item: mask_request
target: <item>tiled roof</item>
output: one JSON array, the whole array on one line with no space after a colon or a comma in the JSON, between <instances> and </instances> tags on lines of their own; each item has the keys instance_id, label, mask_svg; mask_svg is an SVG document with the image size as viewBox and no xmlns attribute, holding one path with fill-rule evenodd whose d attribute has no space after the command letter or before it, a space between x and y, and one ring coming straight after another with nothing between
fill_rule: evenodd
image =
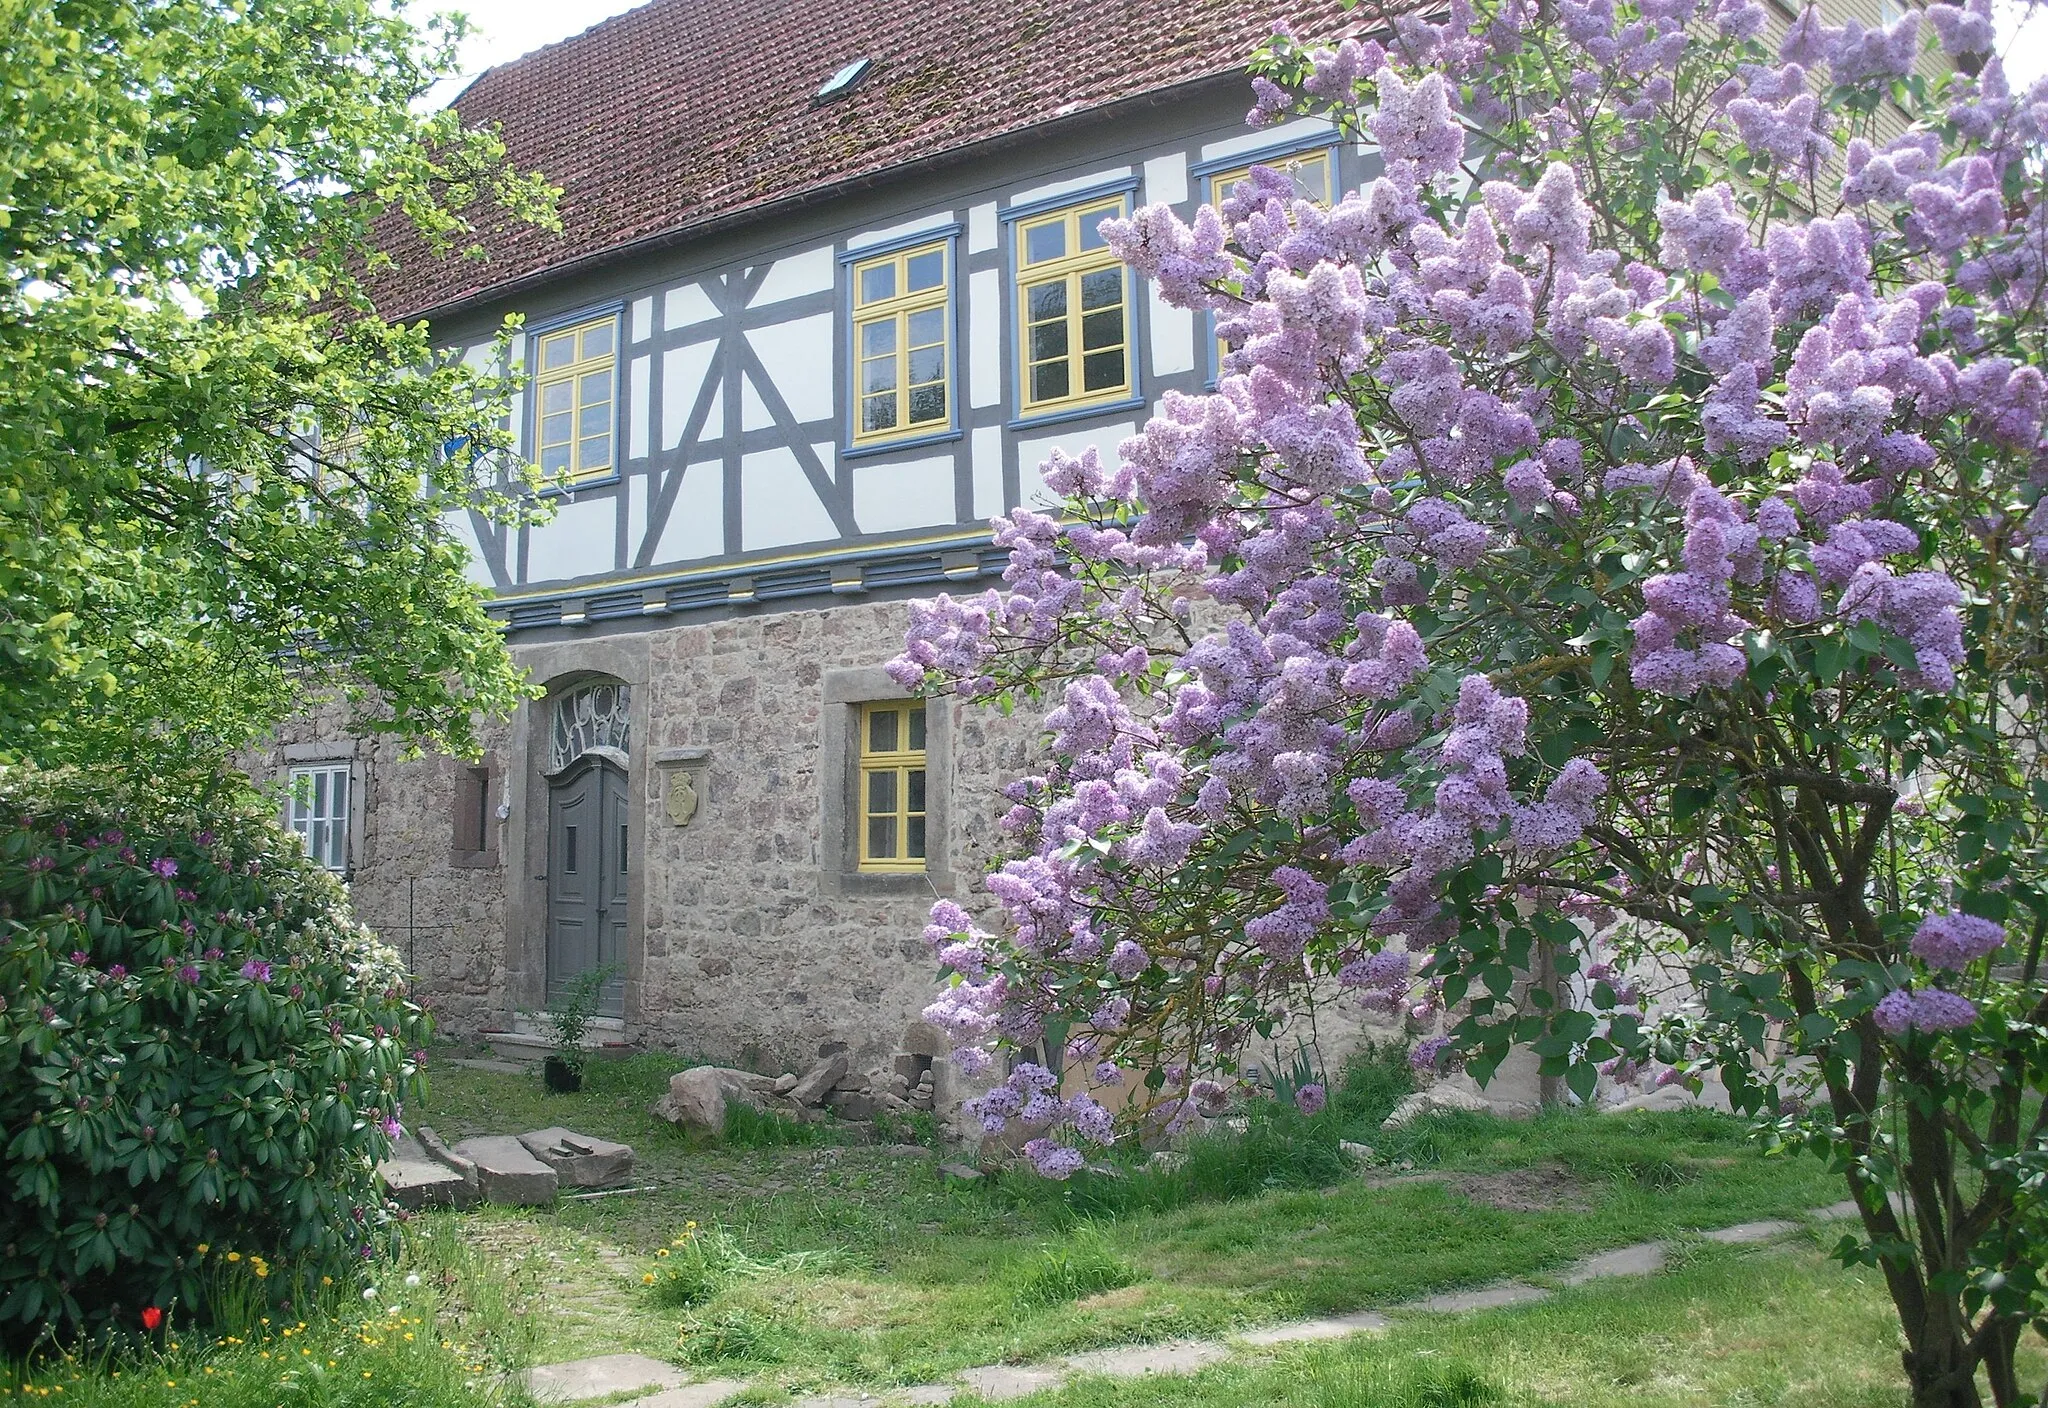
<instances>
[{"instance_id":1,"label":"tiled roof","mask_svg":"<svg viewBox=\"0 0 2048 1408\"><path fill-rule=\"evenodd\" d=\"M399 264L372 282L385 316L416 315L449 307L636 242L678 233L1046 122L1237 68L1278 17L1316 39L1359 27L1336 0L1034 0L653 0L643 6L480 76L454 102L467 125L497 124L519 169L539 169L561 189L559 235L480 214L486 259L433 259L394 220L383 243ZM876 61L849 95L814 104L816 90L843 65L867 54Z\"/></svg>"}]
</instances>

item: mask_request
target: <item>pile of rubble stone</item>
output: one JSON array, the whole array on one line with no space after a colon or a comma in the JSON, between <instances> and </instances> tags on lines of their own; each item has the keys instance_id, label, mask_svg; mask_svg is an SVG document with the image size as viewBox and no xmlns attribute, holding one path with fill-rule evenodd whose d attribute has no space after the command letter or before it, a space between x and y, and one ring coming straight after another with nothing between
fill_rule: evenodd
<instances>
[{"instance_id":1,"label":"pile of rubble stone","mask_svg":"<svg viewBox=\"0 0 2048 1408\"><path fill-rule=\"evenodd\" d=\"M864 1074L853 1072L846 1042L828 1041L820 1045L818 1061L802 1073L787 1072L778 1076L707 1064L674 1074L665 1095L651 1108L656 1116L679 1127L723 1133L729 1107L735 1103L805 1123L821 1122L829 1116L854 1124L872 1121L880 1114L907 1115L935 1108L935 1069L932 1057L908 1053L895 1055L891 1069Z\"/></svg>"}]
</instances>

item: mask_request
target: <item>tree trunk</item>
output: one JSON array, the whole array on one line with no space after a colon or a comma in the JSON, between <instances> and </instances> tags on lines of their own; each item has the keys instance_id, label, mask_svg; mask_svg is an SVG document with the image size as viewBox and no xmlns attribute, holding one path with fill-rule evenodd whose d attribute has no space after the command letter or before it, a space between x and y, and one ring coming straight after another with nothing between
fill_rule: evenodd
<instances>
[{"instance_id":1,"label":"tree trunk","mask_svg":"<svg viewBox=\"0 0 2048 1408\"><path fill-rule=\"evenodd\" d=\"M1999 1408L2013 1408L2033 1401L2022 1394L2015 1361L2019 1342L2025 1327L2023 1321L2016 1317L2003 1318L1986 1338L1982 1359L1994 1404Z\"/></svg>"},{"instance_id":2,"label":"tree trunk","mask_svg":"<svg viewBox=\"0 0 2048 1408\"><path fill-rule=\"evenodd\" d=\"M1943 1317L1938 1306L1917 1335L1909 1333L1909 1341L1916 1345L1901 1356L1911 1387L1913 1408L1983 1408L1974 1377L1974 1363L1967 1342L1957 1327L1933 1323Z\"/></svg>"}]
</instances>

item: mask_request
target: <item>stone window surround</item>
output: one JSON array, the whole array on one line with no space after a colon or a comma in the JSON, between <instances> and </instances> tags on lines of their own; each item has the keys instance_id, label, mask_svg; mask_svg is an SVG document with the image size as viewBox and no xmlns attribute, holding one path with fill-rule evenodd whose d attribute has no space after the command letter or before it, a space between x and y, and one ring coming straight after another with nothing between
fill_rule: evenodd
<instances>
[{"instance_id":1,"label":"stone window surround","mask_svg":"<svg viewBox=\"0 0 2048 1408\"><path fill-rule=\"evenodd\" d=\"M494 869L501 867L501 836L506 824L497 814L505 799L506 780L503 768L494 754L487 753L479 760L450 759L447 764L451 798L452 836L448 859L449 867L457 869ZM461 846L466 818L458 813L474 799L468 788L470 774L482 772L484 830L479 847L472 849Z\"/></svg>"},{"instance_id":2,"label":"stone window surround","mask_svg":"<svg viewBox=\"0 0 2048 1408\"><path fill-rule=\"evenodd\" d=\"M346 837L345 868L337 874L346 884L363 860L368 774L367 762L354 740L287 744L282 751L282 759L275 771L280 824L289 828L287 807L293 771L298 768L347 765L349 770L349 792Z\"/></svg>"},{"instance_id":3,"label":"stone window surround","mask_svg":"<svg viewBox=\"0 0 2048 1408\"><path fill-rule=\"evenodd\" d=\"M934 699L927 711L926 871L918 872L860 872L855 827L859 778L858 731L862 704L912 698L880 666L823 670L821 678L822 698L819 747L820 815L819 851L821 888L827 895L923 898L949 895L954 887L949 846L953 772L953 712L950 699Z\"/></svg>"}]
</instances>

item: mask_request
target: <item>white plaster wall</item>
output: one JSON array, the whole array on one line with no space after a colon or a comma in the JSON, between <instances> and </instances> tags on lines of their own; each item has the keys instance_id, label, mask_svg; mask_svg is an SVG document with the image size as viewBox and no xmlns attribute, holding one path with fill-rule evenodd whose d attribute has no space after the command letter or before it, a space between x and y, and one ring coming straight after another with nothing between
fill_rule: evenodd
<instances>
[{"instance_id":1,"label":"white plaster wall","mask_svg":"<svg viewBox=\"0 0 2048 1408\"><path fill-rule=\"evenodd\" d=\"M1001 275L997 270L982 270L972 274L969 279L968 326L969 405L980 408L996 405L1001 401L1002 360L1001 355Z\"/></svg>"},{"instance_id":2,"label":"white plaster wall","mask_svg":"<svg viewBox=\"0 0 2048 1408\"><path fill-rule=\"evenodd\" d=\"M466 510L458 510L445 516L445 520L452 534L463 546L467 553L465 576L469 581L488 588L494 585L489 571L485 564L482 550Z\"/></svg>"},{"instance_id":3,"label":"white plaster wall","mask_svg":"<svg viewBox=\"0 0 2048 1408\"><path fill-rule=\"evenodd\" d=\"M830 419L833 412L834 391L832 377L835 315L828 312L746 331L746 339L796 419L802 422ZM748 423L743 428L758 428Z\"/></svg>"},{"instance_id":4,"label":"white plaster wall","mask_svg":"<svg viewBox=\"0 0 2048 1408\"><path fill-rule=\"evenodd\" d=\"M1003 450L1001 427L987 426L974 429L971 439L973 490L973 515L984 522L1006 511L1003 488Z\"/></svg>"},{"instance_id":5,"label":"white plaster wall","mask_svg":"<svg viewBox=\"0 0 2048 1408\"><path fill-rule=\"evenodd\" d=\"M722 465L714 462L690 465L686 470L674 504L652 557L655 563L671 563L718 556L724 552L723 512L724 488Z\"/></svg>"},{"instance_id":6,"label":"white plaster wall","mask_svg":"<svg viewBox=\"0 0 2048 1408\"><path fill-rule=\"evenodd\" d=\"M673 449L679 442L713 357L715 343L703 342L670 349L663 353L663 384L659 444L663 450ZM714 399L710 419L721 419L722 406ZM715 433L707 422L706 438Z\"/></svg>"},{"instance_id":7,"label":"white plaster wall","mask_svg":"<svg viewBox=\"0 0 2048 1408\"><path fill-rule=\"evenodd\" d=\"M663 299L663 330L673 330L711 320L719 316L717 305L696 283L677 286L666 290Z\"/></svg>"},{"instance_id":8,"label":"white plaster wall","mask_svg":"<svg viewBox=\"0 0 2048 1408\"><path fill-rule=\"evenodd\" d=\"M1131 175L1133 170L1129 164L1101 171L1036 186L1013 192L1008 199L1008 204L1015 205L1050 199L1101 186Z\"/></svg>"},{"instance_id":9,"label":"white plaster wall","mask_svg":"<svg viewBox=\"0 0 2048 1408\"><path fill-rule=\"evenodd\" d=\"M848 238L846 244L849 255L876 245L889 243L954 223L956 214L951 211L938 211L890 226L861 232Z\"/></svg>"},{"instance_id":10,"label":"white plaster wall","mask_svg":"<svg viewBox=\"0 0 2048 1408\"><path fill-rule=\"evenodd\" d=\"M1168 155L1147 160L1143 167L1143 200L1149 204L1177 204L1188 199L1187 165L1185 156L1179 152Z\"/></svg>"},{"instance_id":11,"label":"white plaster wall","mask_svg":"<svg viewBox=\"0 0 2048 1408\"><path fill-rule=\"evenodd\" d=\"M1135 423L1122 422L1114 425L1068 429L1042 437L1017 441L1020 504L1043 511L1057 504L1059 498L1044 487L1039 468L1055 447L1077 458L1090 444L1097 447L1101 464L1107 471L1117 463L1116 446L1135 433Z\"/></svg>"},{"instance_id":12,"label":"white plaster wall","mask_svg":"<svg viewBox=\"0 0 2048 1408\"><path fill-rule=\"evenodd\" d=\"M758 308L810 294L827 291L833 287L835 259L832 247L824 246L774 261L768 275L748 304L748 308Z\"/></svg>"},{"instance_id":13,"label":"white plaster wall","mask_svg":"<svg viewBox=\"0 0 2048 1408\"><path fill-rule=\"evenodd\" d=\"M1320 136L1336 137L1336 126L1327 120L1316 118L1304 118L1206 144L1200 149L1203 162L1216 161L1247 153L1281 146L1296 140L1305 142Z\"/></svg>"},{"instance_id":14,"label":"white plaster wall","mask_svg":"<svg viewBox=\"0 0 2048 1408\"><path fill-rule=\"evenodd\" d=\"M611 572L615 567L617 510L612 498L577 501L561 498L553 521L529 528L526 581L543 582Z\"/></svg>"},{"instance_id":15,"label":"white plaster wall","mask_svg":"<svg viewBox=\"0 0 2048 1408\"><path fill-rule=\"evenodd\" d=\"M742 456L741 521L743 551L750 551L836 539L838 532L823 504L819 501L792 450L778 448Z\"/></svg>"},{"instance_id":16,"label":"white plaster wall","mask_svg":"<svg viewBox=\"0 0 2048 1408\"><path fill-rule=\"evenodd\" d=\"M649 437L649 423L652 413L649 396L651 359L644 354L631 359L629 370L629 395L627 403L628 427L628 459L643 459L648 455Z\"/></svg>"},{"instance_id":17,"label":"white plaster wall","mask_svg":"<svg viewBox=\"0 0 2048 1408\"><path fill-rule=\"evenodd\" d=\"M954 523L954 491L953 458L950 454L903 463L862 462L853 467L853 505L855 520L862 533L875 533Z\"/></svg>"}]
</instances>

